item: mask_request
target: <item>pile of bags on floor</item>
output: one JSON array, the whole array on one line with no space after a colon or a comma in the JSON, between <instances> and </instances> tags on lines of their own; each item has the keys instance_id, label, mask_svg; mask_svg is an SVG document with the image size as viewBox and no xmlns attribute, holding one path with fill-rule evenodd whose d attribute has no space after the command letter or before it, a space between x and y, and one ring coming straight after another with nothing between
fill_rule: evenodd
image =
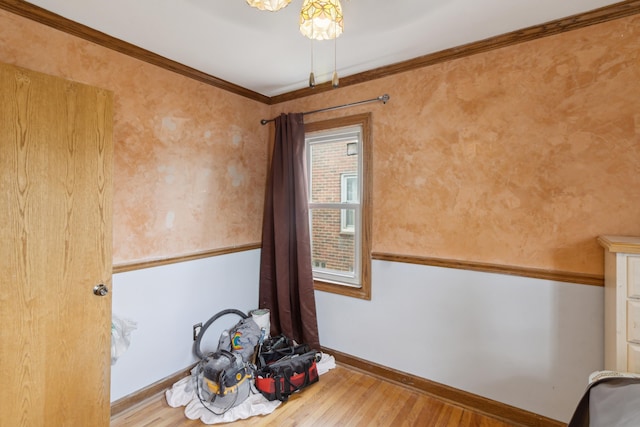
<instances>
[{"instance_id":1,"label":"pile of bags on floor","mask_svg":"<svg viewBox=\"0 0 640 427\"><path fill-rule=\"evenodd\" d=\"M297 393L319 380L319 375L336 366L332 357L282 335L269 337L269 310L254 310L249 317L239 310L229 309L216 314L204 324L195 341L194 352L200 360L192 370L191 375L177 382L166 394L168 404L173 407L185 406L185 415L191 419L198 419L207 424L230 422L256 415L265 415L274 411L282 402L286 402L293 393ZM216 351L204 354L201 349L203 334L214 321L227 314L236 314L243 318L232 329L223 331Z\"/></svg>"}]
</instances>

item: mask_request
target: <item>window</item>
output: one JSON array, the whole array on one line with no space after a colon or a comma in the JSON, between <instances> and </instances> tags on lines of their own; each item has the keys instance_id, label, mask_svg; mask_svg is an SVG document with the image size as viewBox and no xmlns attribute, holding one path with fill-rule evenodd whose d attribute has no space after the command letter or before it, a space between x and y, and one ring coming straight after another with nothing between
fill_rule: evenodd
<instances>
[{"instance_id":1,"label":"window","mask_svg":"<svg viewBox=\"0 0 640 427\"><path fill-rule=\"evenodd\" d=\"M312 252L312 264L315 289L337 293L366 299L370 298L370 204L371 179L370 114L364 114L319 122L306 124L307 169L309 186L309 218Z\"/></svg>"},{"instance_id":2,"label":"window","mask_svg":"<svg viewBox=\"0 0 640 427\"><path fill-rule=\"evenodd\" d=\"M341 203L348 204L358 203L357 173L346 173L341 175ZM341 209L341 233L353 233L355 230L355 209Z\"/></svg>"}]
</instances>

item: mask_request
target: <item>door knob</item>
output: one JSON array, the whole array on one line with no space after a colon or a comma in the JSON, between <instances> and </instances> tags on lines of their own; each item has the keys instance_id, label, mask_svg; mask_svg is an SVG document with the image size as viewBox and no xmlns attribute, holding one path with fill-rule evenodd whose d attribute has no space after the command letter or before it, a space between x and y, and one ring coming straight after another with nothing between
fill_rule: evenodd
<instances>
[{"instance_id":1,"label":"door knob","mask_svg":"<svg viewBox=\"0 0 640 427\"><path fill-rule=\"evenodd\" d=\"M109 290L104 284L97 284L93 289L93 293L97 296L105 296L108 294Z\"/></svg>"}]
</instances>

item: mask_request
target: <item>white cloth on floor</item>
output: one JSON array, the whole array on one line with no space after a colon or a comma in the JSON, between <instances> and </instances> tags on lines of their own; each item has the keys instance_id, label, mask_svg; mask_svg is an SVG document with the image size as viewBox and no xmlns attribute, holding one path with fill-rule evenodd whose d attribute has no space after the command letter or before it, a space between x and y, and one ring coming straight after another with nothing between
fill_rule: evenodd
<instances>
[{"instance_id":1,"label":"white cloth on floor","mask_svg":"<svg viewBox=\"0 0 640 427\"><path fill-rule=\"evenodd\" d=\"M185 416L190 419L194 420L198 419L205 424L209 424L226 423L248 418L252 416L261 415L266 415L272 412L282 403L278 400L272 401L267 400L263 395L252 386L250 395L245 401L238 405L221 414L216 414L205 407L198 397L195 389L193 371L191 375L184 378L175 383L172 388L166 391L165 396L168 404L175 408L185 405ZM334 356L322 353L321 359L317 364L318 375L321 375L336 367ZM213 412L218 409L212 408Z\"/></svg>"},{"instance_id":2,"label":"white cloth on floor","mask_svg":"<svg viewBox=\"0 0 640 427\"><path fill-rule=\"evenodd\" d=\"M325 353L321 353L321 359L317 364L317 370L319 375L321 375L336 367L335 359L334 357L330 355Z\"/></svg>"}]
</instances>

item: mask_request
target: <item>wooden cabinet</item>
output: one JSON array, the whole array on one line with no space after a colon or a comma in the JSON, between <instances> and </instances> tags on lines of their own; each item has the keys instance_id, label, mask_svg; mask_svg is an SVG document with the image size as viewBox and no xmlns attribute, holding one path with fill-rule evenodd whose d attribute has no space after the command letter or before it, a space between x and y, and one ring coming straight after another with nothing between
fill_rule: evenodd
<instances>
[{"instance_id":1,"label":"wooden cabinet","mask_svg":"<svg viewBox=\"0 0 640 427\"><path fill-rule=\"evenodd\" d=\"M623 372L631 372L640 373L640 237L618 236L605 235L598 238L598 242L605 248L605 291L604 295L605 335L605 369Z\"/></svg>"}]
</instances>

